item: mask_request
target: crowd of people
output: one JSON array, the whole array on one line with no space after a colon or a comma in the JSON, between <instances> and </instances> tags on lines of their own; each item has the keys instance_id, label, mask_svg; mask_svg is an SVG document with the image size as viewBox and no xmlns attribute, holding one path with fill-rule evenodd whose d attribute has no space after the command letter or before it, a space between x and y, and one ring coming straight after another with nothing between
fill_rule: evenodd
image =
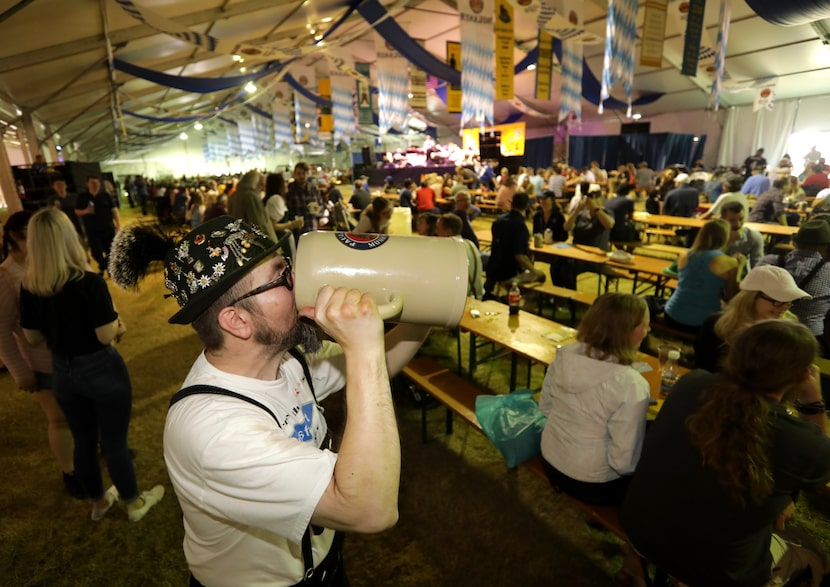
<instances>
[{"instance_id":1,"label":"crowd of people","mask_svg":"<svg viewBox=\"0 0 830 587\"><path fill-rule=\"evenodd\" d=\"M390 198L372 195L363 177L344 198L342 182L318 176L303 162L290 175L250 171L229 184L167 185L161 197L138 177L137 205L154 203L160 220L191 228L182 238L143 222L122 230L116 205L98 178L89 177L86 192L70 199L57 179L51 204L37 213L19 212L6 221L0 270L0 354L21 389L31 392L47 417L50 445L68 492L91 503L91 519L100 521L120 499L130 521L140 521L164 495L163 484L141 492L126 443L132 399L128 369L113 345L125 332L102 272L121 287L137 287L153 261L164 261L164 283L181 307L169 322L192 325L204 348L172 402L164 432L164 459L185 520L184 549L193 585L290 584L324 575L335 585L347 585L341 554L343 531L376 532L396 523L401 454L388 380L410 360L429 332L426 327L401 325L385 331L372 298L349 289L322 288L313 307L295 308L291 262L300 234L343 222L356 232L388 232L392 217ZM707 184L718 183L709 218L677 260L678 286L665 308L665 323L696 336L696 370L677 381L650 429L645 423L652 393L637 361L652 318L647 302L632 294L611 293L597 298L580 321L575 343L560 348L544 379L539 405L547 420L540 444L550 482L585 503L620 506L626 530L635 549L686 585L760 585L796 573L813 542L785 528L798 492L830 482L830 448L815 357L826 353L824 319L830 309L830 216L816 215L799 227L790 253L763 255L764 243L742 223L762 205L766 222L788 223L784 190L793 184L781 165L769 186L761 181L756 156L748 174L669 170L654 175L646 164L622 166L610 175L594 164L579 173L561 163L541 172L525 168L515 178L491 165L477 173L460 166L453 177L383 187L413 211L415 232L421 236L459 239L467 249L470 297L499 299L513 281L546 281L532 257L531 237L603 247L637 245L634 204L657 202L662 212L693 215ZM492 250L483 255L471 221L476 217L475 194L485 185L504 209L492 224ZM335 453L318 401L344 388L349 406L342 443ZM576 276L589 267L567 262L550 264L550 280L576 289ZM114 486L105 488L98 458L99 444ZM828 570L818 555L810 562L818 579ZM624 576L635 581L640 570L627 559ZM437 199L451 200L452 212L439 212ZM99 267L90 268L87 250Z\"/></svg>"}]
</instances>

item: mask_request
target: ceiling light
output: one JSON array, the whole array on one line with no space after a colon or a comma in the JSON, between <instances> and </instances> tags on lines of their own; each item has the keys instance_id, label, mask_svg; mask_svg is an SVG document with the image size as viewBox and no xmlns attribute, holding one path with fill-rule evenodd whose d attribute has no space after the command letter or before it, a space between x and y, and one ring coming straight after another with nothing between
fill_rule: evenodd
<instances>
[{"instance_id":1,"label":"ceiling light","mask_svg":"<svg viewBox=\"0 0 830 587\"><path fill-rule=\"evenodd\" d=\"M188 139L188 135L184 132L182 132L179 136L180 139L184 141Z\"/></svg>"},{"instance_id":2,"label":"ceiling light","mask_svg":"<svg viewBox=\"0 0 830 587\"><path fill-rule=\"evenodd\" d=\"M317 31L313 28L309 30L310 34L314 35L316 32Z\"/></svg>"},{"instance_id":3,"label":"ceiling light","mask_svg":"<svg viewBox=\"0 0 830 587\"><path fill-rule=\"evenodd\" d=\"M317 41L319 41L323 39L323 35L322 34L318 34L313 38Z\"/></svg>"},{"instance_id":4,"label":"ceiling light","mask_svg":"<svg viewBox=\"0 0 830 587\"><path fill-rule=\"evenodd\" d=\"M244 62L244 58L241 55L235 54L232 56L233 61L238 62Z\"/></svg>"},{"instance_id":5,"label":"ceiling light","mask_svg":"<svg viewBox=\"0 0 830 587\"><path fill-rule=\"evenodd\" d=\"M699 138L700 137L696 136L693 138L693 142L699 142Z\"/></svg>"},{"instance_id":6,"label":"ceiling light","mask_svg":"<svg viewBox=\"0 0 830 587\"><path fill-rule=\"evenodd\" d=\"M642 118L642 114L640 113L635 113L632 115L632 119L636 120L640 120Z\"/></svg>"},{"instance_id":7,"label":"ceiling light","mask_svg":"<svg viewBox=\"0 0 830 587\"><path fill-rule=\"evenodd\" d=\"M61 151L62 150L62 146L60 145L56 145L55 148L57 151Z\"/></svg>"},{"instance_id":8,"label":"ceiling light","mask_svg":"<svg viewBox=\"0 0 830 587\"><path fill-rule=\"evenodd\" d=\"M304 124L305 128L310 128L310 123L306 123Z\"/></svg>"},{"instance_id":9,"label":"ceiling light","mask_svg":"<svg viewBox=\"0 0 830 587\"><path fill-rule=\"evenodd\" d=\"M18 108L16 108L15 111L17 116L20 116L24 113Z\"/></svg>"},{"instance_id":10,"label":"ceiling light","mask_svg":"<svg viewBox=\"0 0 830 587\"><path fill-rule=\"evenodd\" d=\"M203 128L203 126L201 122L196 122L194 125L194 129L198 131L202 130Z\"/></svg>"},{"instance_id":11,"label":"ceiling light","mask_svg":"<svg viewBox=\"0 0 830 587\"><path fill-rule=\"evenodd\" d=\"M408 93L408 97L409 99L413 98L413 94L412 93Z\"/></svg>"},{"instance_id":12,"label":"ceiling light","mask_svg":"<svg viewBox=\"0 0 830 587\"><path fill-rule=\"evenodd\" d=\"M245 85L244 90L248 93L254 93L258 90L256 86L253 82L249 82Z\"/></svg>"},{"instance_id":13,"label":"ceiling light","mask_svg":"<svg viewBox=\"0 0 830 587\"><path fill-rule=\"evenodd\" d=\"M240 67L239 70L241 73L245 73L247 71L247 67L243 66L244 67Z\"/></svg>"},{"instance_id":14,"label":"ceiling light","mask_svg":"<svg viewBox=\"0 0 830 587\"><path fill-rule=\"evenodd\" d=\"M321 22L326 23L330 22L334 19L331 17L326 17L322 19Z\"/></svg>"},{"instance_id":15,"label":"ceiling light","mask_svg":"<svg viewBox=\"0 0 830 587\"><path fill-rule=\"evenodd\" d=\"M536 69L536 64L529 64L526 69L529 71L532 71Z\"/></svg>"}]
</instances>

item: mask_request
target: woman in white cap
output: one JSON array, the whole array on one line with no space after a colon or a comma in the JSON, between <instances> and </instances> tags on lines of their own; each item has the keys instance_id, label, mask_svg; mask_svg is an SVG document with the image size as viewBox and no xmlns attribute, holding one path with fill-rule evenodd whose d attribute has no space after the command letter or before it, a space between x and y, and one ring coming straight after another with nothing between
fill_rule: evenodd
<instances>
[{"instance_id":1,"label":"woman in white cap","mask_svg":"<svg viewBox=\"0 0 830 587\"><path fill-rule=\"evenodd\" d=\"M808 293L798 288L791 274L783 268L770 265L764 265L751 270L740 284L740 291L729 303L723 311L711 315L703 324L695 343L696 366L711 372L721 372L729 347L746 328L761 320L772 319L785 319L797 321L796 316L788 311L793 302L800 299L812 299Z\"/></svg>"}]
</instances>

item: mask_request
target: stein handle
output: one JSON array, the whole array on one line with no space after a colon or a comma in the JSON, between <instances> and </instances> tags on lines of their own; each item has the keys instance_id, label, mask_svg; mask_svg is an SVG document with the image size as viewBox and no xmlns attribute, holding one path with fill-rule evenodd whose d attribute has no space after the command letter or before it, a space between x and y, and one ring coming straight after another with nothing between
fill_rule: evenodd
<instances>
[{"instance_id":1,"label":"stein handle","mask_svg":"<svg viewBox=\"0 0 830 587\"><path fill-rule=\"evenodd\" d=\"M378 302L378 310L381 317L384 320L390 319L399 315L402 311L404 302L402 293L394 292L389 295L389 300L382 304Z\"/></svg>"}]
</instances>

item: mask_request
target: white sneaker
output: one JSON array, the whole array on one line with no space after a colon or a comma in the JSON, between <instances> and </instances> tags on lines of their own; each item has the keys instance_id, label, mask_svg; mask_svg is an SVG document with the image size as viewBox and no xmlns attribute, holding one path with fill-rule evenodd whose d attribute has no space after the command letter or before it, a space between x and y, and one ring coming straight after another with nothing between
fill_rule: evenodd
<instances>
[{"instance_id":1,"label":"white sneaker","mask_svg":"<svg viewBox=\"0 0 830 587\"><path fill-rule=\"evenodd\" d=\"M107 501L106 507L100 509L94 505L91 514L91 519L95 521L101 520L111 508L119 499L119 495L115 486L111 486L105 493L105 497Z\"/></svg>"},{"instance_id":2,"label":"white sneaker","mask_svg":"<svg viewBox=\"0 0 830 587\"><path fill-rule=\"evenodd\" d=\"M128 517L131 522L137 522L141 520L151 508L159 502L163 498L165 491L163 485L157 485L150 490L142 492L138 499L143 500L143 506L133 509L128 508Z\"/></svg>"}]
</instances>

